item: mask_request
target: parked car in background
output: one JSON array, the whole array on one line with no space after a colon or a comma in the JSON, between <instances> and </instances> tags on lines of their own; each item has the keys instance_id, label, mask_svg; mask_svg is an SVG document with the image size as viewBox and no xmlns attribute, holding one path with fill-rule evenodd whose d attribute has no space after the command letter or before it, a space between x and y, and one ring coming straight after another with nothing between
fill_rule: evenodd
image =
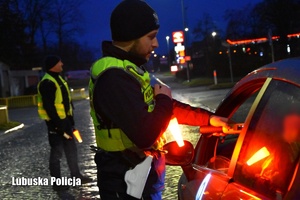
<instances>
[{"instance_id":1,"label":"parked car in background","mask_svg":"<svg viewBox=\"0 0 300 200\"><path fill-rule=\"evenodd\" d=\"M67 71L65 74L65 76L66 80L70 80L85 79L89 79L90 77L90 71L88 70L74 70L72 71Z\"/></svg>"},{"instance_id":2,"label":"parked car in background","mask_svg":"<svg viewBox=\"0 0 300 200\"><path fill-rule=\"evenodd\" d=\"M216 115L228 117L232 124L237 124L235 134L214 136L225 131L220 128L200 127L201 136L195 149L183 149L188 152L180 155L180 159L188 162L178 163L182 165L183 173L178 184L178 196L179 200L218 199L226 199L230 200L241 199L300 199L300 172L299 167L300 159L300 58L291 58L266 65L249 74L238 82L227 95L217 108ZM166 154L167 160L174 159L171 154ZM193 159L183 157L190 157L194 154ZM170 163L176 166L176 161Z\"/></svg>"}]
</instances>

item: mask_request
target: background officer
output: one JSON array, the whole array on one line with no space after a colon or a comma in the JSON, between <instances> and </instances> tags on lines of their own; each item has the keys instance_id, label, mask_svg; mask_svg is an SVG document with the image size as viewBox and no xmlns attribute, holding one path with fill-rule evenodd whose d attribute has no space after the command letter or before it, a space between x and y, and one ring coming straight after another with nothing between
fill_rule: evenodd
<instances>
[{"instance_id":1,"label":"background officer","mask_svg":"<svg viewBox=\"0 0 300 200\"><path fill-rule=\"evenodd\" d=\"M77 153L77 149L73 135L72 135L74 123L73 114L73 107L70 94L70 91L66 81L59 75L63 70L63 64L59 56L53 55L46 56L44 69L46 73L38 85L38 112L41 119L45 120L48 130L48 136L50 147L50 156L49 165L50 175L57 178L61 178L60 162L63 151L65 153L70 172L71 177L81 178L82 183L92 180L84 176L79 172ZM64 190L68 189L68 186L60 186L54 185L53 190ZM65 133L73 138L68 138L64 137L64 133Z\"/></svg>"}]
</instances>

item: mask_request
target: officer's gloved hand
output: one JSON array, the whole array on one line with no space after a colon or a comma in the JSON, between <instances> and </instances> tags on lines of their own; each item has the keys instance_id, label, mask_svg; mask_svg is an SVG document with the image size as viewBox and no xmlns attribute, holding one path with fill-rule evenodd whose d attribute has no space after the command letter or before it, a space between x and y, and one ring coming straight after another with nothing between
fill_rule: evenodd
<instances>
[{"instance_id":1,"label":"officer's gloved hand","mask_svg":"<svg viewBox=\"0 0 300 200\"><path fill-rule=\"evenodd\" d=\"M65 119L63 119L55 120L54 123L56 127L56 129L58 133L63 135L64 133L68 133L72 132L72 126L70 122L66 117Z\"/></svg>"},{"instance_id":2,"label":"officer's gloved hand","mask_svg":"<svg viewBox=\"0 0 300 200\"><path fill-rule=\"evenodd\" d=\"M53 120L55 127L55 128L57 132L57 133L62 134L64 133L65 128L65 124L62 119L56 119L58 120Z\"/></svg>"}]
</instances>

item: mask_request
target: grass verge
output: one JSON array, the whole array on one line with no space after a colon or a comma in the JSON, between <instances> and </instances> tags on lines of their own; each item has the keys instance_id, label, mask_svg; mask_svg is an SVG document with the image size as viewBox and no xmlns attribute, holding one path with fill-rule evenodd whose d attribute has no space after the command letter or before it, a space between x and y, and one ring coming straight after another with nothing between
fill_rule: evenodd
<instances>
[{"instance_id":1,"label":"grass verge","mask_svg":"<svg viewBox=\"0 0 300 200\"><path fill-rule=\"evenodd\" d=\"M210 84L209 89L213 90L220 89L224 89L231 88L236 84L234 83L220 83L216 85L211 85Z\"/></svg>"},{"instance_id":2,"label":"grass verge","mask_svg":"<svg viewBox=\"0 0 300 200\"><path fill-rule=\"evenodd\" d=\"M181 83L185 86L192 87L202 86L205 86L213 84L213 80L209 78L196 78L192 79L192 80L188 82L189 81L184 81Z\"/></svg>"},{"instance_id":3,"label":"grass verge","mask_svg":"<svg viewBox=\"0 0 300 200\"><path fill-rule=\"evenodd\" d=\"M2 124L0 124L0 130L5 131L20 125L22 123L18 122L10 121L10 122Z\"/></svg>"},{"instance_id":4,"label":"grass verge","mask_svg":"<svg viewBox=\"0 0 300 200\"><path fill-rule=\"evenodd\" d=\"M182 85L190 87L204 86L208 86L211 90L219 89L223 89L232 88L235 84L236 83L226 82L229 80L223 79L219 79L221 83L219 83L216 85L214 85L214 82L212 78L207 78L203 77L201 78L195 78L188 82L189 81L184 81L183 80Z\"/></svg>"}]
</instances>

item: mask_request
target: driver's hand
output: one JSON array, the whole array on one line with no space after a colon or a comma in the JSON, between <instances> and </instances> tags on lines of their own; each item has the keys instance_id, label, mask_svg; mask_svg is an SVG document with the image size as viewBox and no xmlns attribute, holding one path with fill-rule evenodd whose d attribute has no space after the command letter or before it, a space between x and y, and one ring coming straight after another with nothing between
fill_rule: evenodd
<instances>
[{"instance_id":1,"label":"driver's hand","mask_svg":"<svg viewBox=\"0 0 300 200\"><path fill-rule=\"evenodd\" d=\"M159 94L163 94L169 96L172 100L171 90L168 86L161 84L155 84L154 87L154 94L155 96Z\"/></svg>"},{"instance_id":2,"label":"driver's hand","mask_svg":"<svg viewBox=\"0 0 300 200\"><path fill-rule=\"evenodd\" d=\"M229 119L228 121L228 118L218 116L214 115L211 115L210 118L210 125L217 127L222 127L228 129L230 129L231 128L228 123Z\"/></svg>"}]
</instances>

